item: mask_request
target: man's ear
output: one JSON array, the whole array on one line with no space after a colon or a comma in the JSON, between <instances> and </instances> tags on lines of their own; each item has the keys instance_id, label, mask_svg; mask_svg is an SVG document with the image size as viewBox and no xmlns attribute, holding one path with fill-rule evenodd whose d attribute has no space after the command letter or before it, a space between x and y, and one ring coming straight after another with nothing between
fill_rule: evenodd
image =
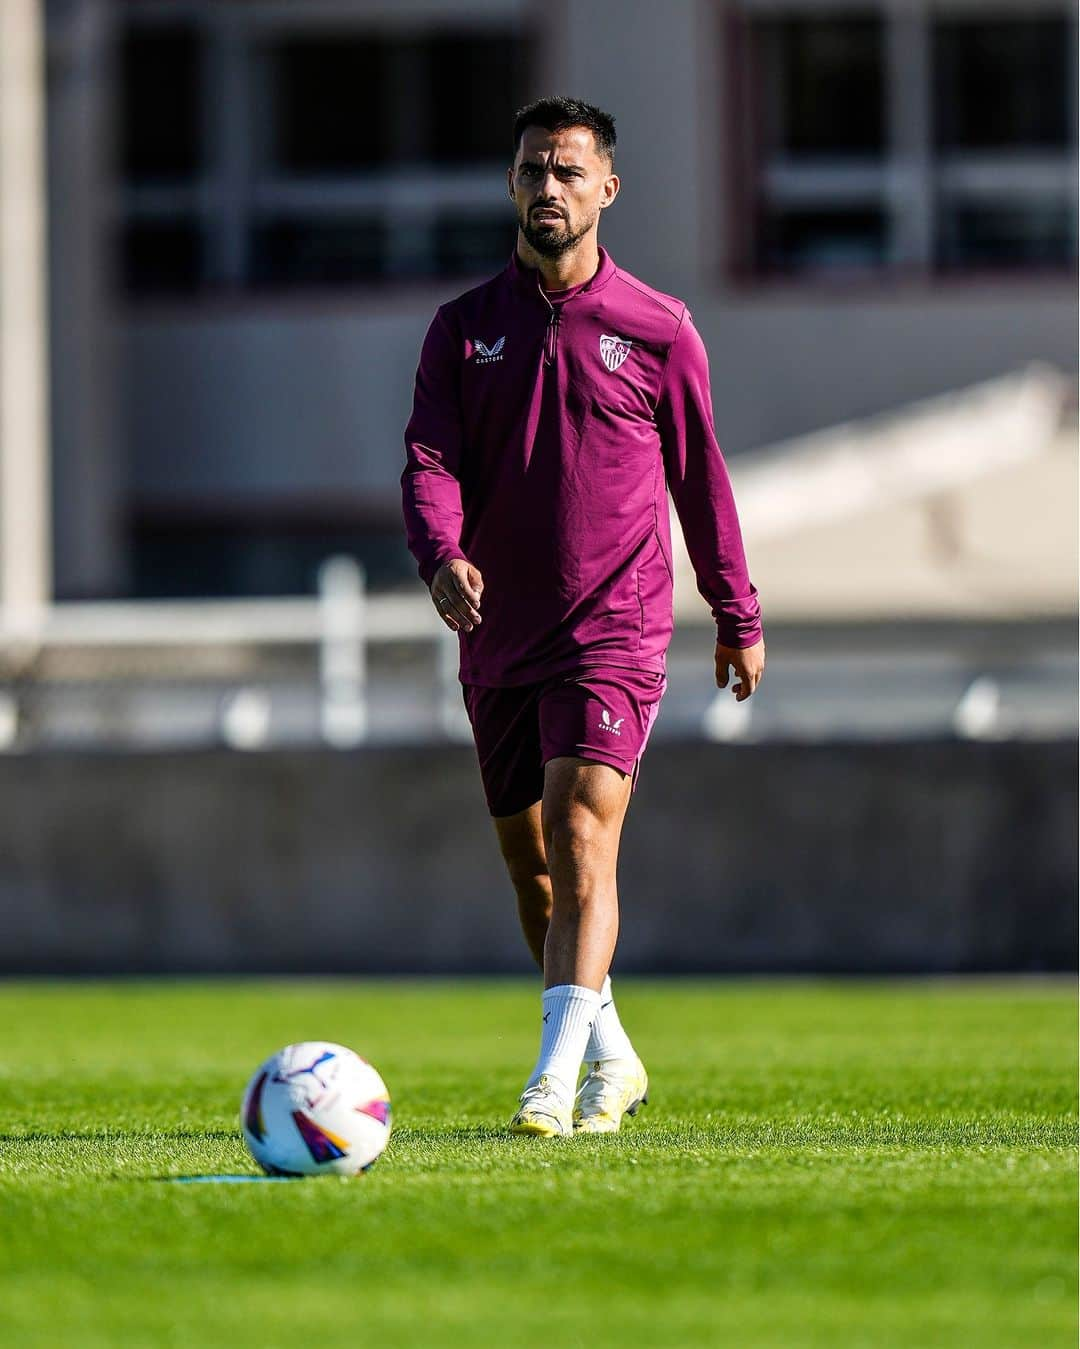
<instances>
[{"instance_id":1,"label":"man's ear","mask_svg":"<svg viewBox=\"0 0 1080 1349\"><path fill-rule=\"evenodd\" d=\"M601 209L613 203L620 189L620 180L617 175L611 174L605 180L604 187L605 197L599 202Z\"/></svg>"}]
</instances>

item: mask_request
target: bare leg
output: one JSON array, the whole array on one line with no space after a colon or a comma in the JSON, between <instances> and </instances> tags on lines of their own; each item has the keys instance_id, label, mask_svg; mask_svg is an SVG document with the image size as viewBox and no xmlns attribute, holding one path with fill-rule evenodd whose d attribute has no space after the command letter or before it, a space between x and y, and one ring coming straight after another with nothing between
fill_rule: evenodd
<instances>
[{"instance_id":1,"label":"bare leg","mask_svg":"<svg viewBox=\"0 0 1080 1349\"><path fill-rule=\"evenodd\" d=\"M512 816L494 818L494 823L501 851L517 897L519 918L526 941L541 971L544 965L544 949L552 907L552 891L541 825L541 803L537 802L525 810Z\"/></svg>"},{"instance_id":2,"label":"bare leg","mask_svg":"<svg viewBox=\"0 0 1080 1349\"><path fill-rule=\"evenodd\" d=\"M600 937L599 964L605 965L596 986L602 984L613 952L618 923L615 877L618 845L629 796L629 779L608 766L580 759L562 758L549 762L543 800L514 815L494 819L499 844L517 899L519 918L526 941L539 967L549 975L544 984L576 983L577 959L575 954L582 924L591 945L596 927ZM545 968L545 951L553 909L553 884L544 829L559 841L561 876L567 895L550 954L551 970Z\"/></svg>"},{"instance_id":3,"label":"bare leg","mask_svg":"<svg viewBox=\"0 0 1080 1349\"><path fill-rule=\"evenodd\" d=\"M610 968L618 931L618 907L616 875L619 840L631 790L630 778L611 766L578 758L560 757L546 764L542 816L543 834L552 894L552 909L544 951L545 988L571 984L599 991Z\"/></svg>"},{"instance_id":4,"label":"bare leg","mask_svg":"<svg viewBox=\"0 0 1080 1349\"><path fill-rule=\"evenodd\" d=\"M594 1042L612 1047L614 1022L625 1042L608 990L605 1016L602 997L618 931L616 868L619 840L630 793L630 778L610 766L567 756L547 763L542 803L516 816L495 820L500 844L517 893L522 926L535 957L542 957L545 987L540 1052L510 1127L513 1133L545 1136L566 1135L577 1127L593 1132L615 1131L627 1107L643 1096L648 1082L639 1064L628 1087L598 1071L585 1080L598 1100L585 1099L577 1125L571 1117L581 1061ZM605 1127L585 1115L590 1108ZM601 1100L598 1084L608 1093Z\"/></svg>"}]
</instances>

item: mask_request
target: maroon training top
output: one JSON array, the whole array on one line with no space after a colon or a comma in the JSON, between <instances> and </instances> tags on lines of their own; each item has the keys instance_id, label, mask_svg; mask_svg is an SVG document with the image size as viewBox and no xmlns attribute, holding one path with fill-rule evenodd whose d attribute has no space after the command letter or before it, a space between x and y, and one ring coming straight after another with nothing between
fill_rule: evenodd
<instances>
[{"instance_id":1,"label":"maroon training top","mask_svg":"<svg viewBox=\"0 0 1080 1349\"><path fill-rule=\"evenodd\" d=\"M706 351L683 302L654 291L618 267L601 248L599 269L588 283L548 298L538 271L524 267L516 253L501 274L438 309L426 336L417 373L413 412L405 433L407 462L401 482L408 543L427 585L446 561L463 557L480 569L484 582L480 625L461 635L461 682L490 686L521 685L577 668L603 664L662 672L673 626L671 540L664 481L672 493L700 590L716 617L720 642L746 648L761 637L760 610L748 573L728 474L714 434Z\"/></svg>"}]
</instances>

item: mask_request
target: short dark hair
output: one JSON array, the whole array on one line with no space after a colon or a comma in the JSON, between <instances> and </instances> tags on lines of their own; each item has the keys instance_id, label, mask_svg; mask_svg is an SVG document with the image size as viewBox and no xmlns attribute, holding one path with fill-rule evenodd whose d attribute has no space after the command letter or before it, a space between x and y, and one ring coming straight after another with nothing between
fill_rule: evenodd
<instances>
[{"instance_id":1,"label":"short dark hair","mask_svg":"<svg viewBox=\"0 0 1080 1349\"><path fill-rule=\"evenodd\" d=\"M536 101L520 109L515 118L513 136L513 154L517 154L524 131L531 126L537 126L552 132L562 131L574 127L581 127L591 131L597 153L613 165L616 142L615 120L613 116L586 102L561 96L549 96Z\"/></svg>"}]
</instances>

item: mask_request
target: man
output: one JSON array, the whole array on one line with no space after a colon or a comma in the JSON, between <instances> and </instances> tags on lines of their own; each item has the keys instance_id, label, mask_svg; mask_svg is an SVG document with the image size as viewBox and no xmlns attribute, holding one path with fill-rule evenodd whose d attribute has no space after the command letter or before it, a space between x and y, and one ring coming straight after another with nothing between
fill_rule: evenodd
<instances>
[{"instance_id":1,"label":"man","mask_svg":"<svg viewBox=\"0 0 1080 1349\"><path fill-rule=\"evenodd\" d=\"M460 675L487 799L529 947L544 973L540 1054L510 1126L518 1134L611 1132L646 1099L648 1076L616 1012L608 975L618 928L616 861L624 815L665 686L665 657L672 630L672 562L665 482L672 492L698 582L717 620L716 678L722 689L734 670L736 699L751 696L765 668L759 608L747 571L727 473L714 435L706 354L683 303L654 291L619 268L597 242L599 219L617 197L614 120L586 102L552 97L525 108L517 115L508 187L520 222L515 252L503 273L437 310L420 358L402 482L408 542L439 613L460 639ZM590 1068L574 1103L582 1058Z\"/></svg>"}]
</instances>

